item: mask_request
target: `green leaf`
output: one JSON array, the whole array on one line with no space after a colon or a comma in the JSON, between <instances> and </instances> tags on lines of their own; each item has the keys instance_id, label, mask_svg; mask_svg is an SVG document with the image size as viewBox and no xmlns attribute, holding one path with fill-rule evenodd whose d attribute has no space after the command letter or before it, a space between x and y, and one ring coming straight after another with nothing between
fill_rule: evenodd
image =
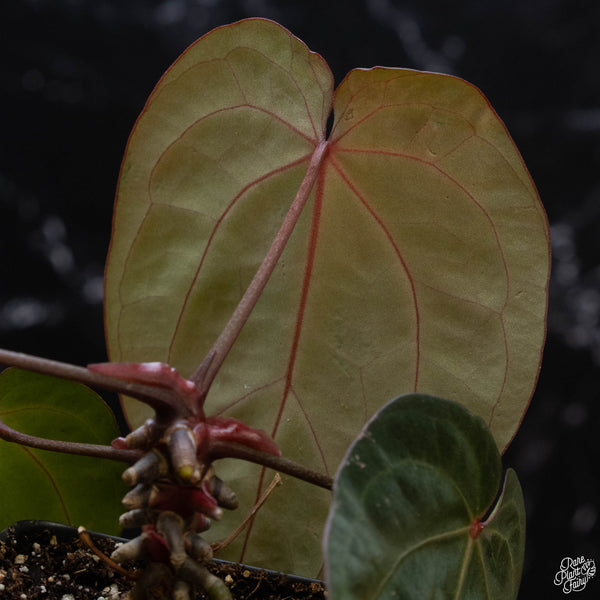
<instances>
[{"instance_id":1,"label":"green leaf","mask_svg":"<svg viewBox=\"0 0 600 600\"><path fill-rule=\"evenodd\" d=\"M336 476L333 501L324 538L327 589L331 600L365 600L391 598L413 599L433 598L493 600L509 600L517 597L523 565L525 537L525 512L522 492L514 470L508 470L501 499L479 534L471 534L493 502L501 484L501 460L493 439L485 423L457 403L429 396L414 394L399 397L377 412L351 446Z\"/></svg>"},{"instance_id":2,"label":"green leaf","mask_svg":"<svg viewBox=\"0 0 600 600\"><path fill-rule=\"evenodd\" d=\"M332 76L324 60L276 23L255 19L216 29L191 46L167 72L150 97L130 137L121 172L106 279L106 332L111 361L166 361L188 377L218 337L257 270L297 192L313 153L324 139L327 116L333 105L335 120L316 186L267 286L215 380L207 400L207 412L237 417L272 434L286 456L323 472L334 473L346 449L369 416L400 391L435 394L459 401L487 422L501 450L515 435L535 385L544 341L549 265L549 236L545 213L518 151L489 103L475 87L450 76L387 68L352 71L333 95ZM228 555L251 562L313 575L320 567L319 542L330 499L328 494L287 478L254 520L247 540L241 539ZM240 495L241 506L251 507L267 481L256 467L232 462L220 465L220 473ZM133 427L143 422L149 412L136 401L127 401L126 410ZM231 520L214 534L225 536Z\"/></svg>"},{"instance_id":3,"label":"green leaf","mask_svg":"<svg viewBox=\"0 0 600 600\"><path fill-rule=\"evenodd\" d=\"M4 482L0 503L0 530L18 519L37 519L55 521L113 534L119 533L118 517L122 510L120 500L126 490L119 477L125 465L118 462L34 449L0 440L0 480ZM0 374L0 417L5 424L26 434L67 441L106 444L119 435L113 414L97 394L81 384L16 369L7 369Z\"/></svg>"}]
</instances>

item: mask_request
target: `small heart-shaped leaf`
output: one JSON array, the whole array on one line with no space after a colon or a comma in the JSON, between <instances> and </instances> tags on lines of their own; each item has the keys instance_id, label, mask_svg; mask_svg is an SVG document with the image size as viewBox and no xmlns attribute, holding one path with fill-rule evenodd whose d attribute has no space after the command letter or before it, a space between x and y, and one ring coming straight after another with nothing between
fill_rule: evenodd
<instances>
[{"instance_id":1,"label":"small heart-shaped leaf","mask_svg":"<svg viewBox=\"0 0 600 600\"><path fill-rule=\"evenodd\" d=\"M127 489L119 478L124 465L118 462L35 449L0 440L0 480L4 482L0 500L0 529L16 521L26 519L39 519L59 522L115 534L119 533L118 518L121 511L120 501ZM40 437L68 441L107 445L119 434L113 413L97 394L81 384L21 370L7 369L0 374L0 417L5 424L21 432Z\"/></svg>"},{"instance_id":2,"label":"small heart-shaped leaf","mask_svg":"<svg viewBox=\"0 0 600 600\"><path fill-rule=\"evenodd\" d=\"M525 537L525 513L522 492L514 471L508 470L501 499L485 522L481 522L497 495L501 481L501 461L494 440L483 420L455 402L414 394L397 398L377 412L351 446L336 476L333 501L324 536L327 588L331 600L362 600L444 598L452 599L507 600L516 598L522 572Z\"/></svg>"}]
</instances>

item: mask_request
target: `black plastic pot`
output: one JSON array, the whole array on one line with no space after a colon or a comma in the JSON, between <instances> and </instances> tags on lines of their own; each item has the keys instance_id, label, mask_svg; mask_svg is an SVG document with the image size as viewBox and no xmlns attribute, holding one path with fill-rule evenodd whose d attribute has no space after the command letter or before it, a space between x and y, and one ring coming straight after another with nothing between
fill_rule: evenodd
<instances>
[{"instance_id":1,"label":"black plastic pot","mask_svg":"<svg viewBox=\"0 0 600 600\"><path fill-rule=\"evenodd\" d=\"M26 520L14 523L0 533L0 542L6 543L10 538L15 540L13 548L16 552L21 553L25 556L30 555L34 543L42 544L54 537L57 544L73 542L78 539L77 527L43 520ZM317 600L324 597L324 589L322 581L305 577L281 573L276 571L215 559L213 560L217 565L230 566L233 571L244 573L244 577L253 577L259 581L268 580L275 581L291 591L307 590L306 595L290 596L298 599ZM95 543L99 543L99 540L106 539L116 542L125 542L127 539L90 531L87 532Z\"/></svg>"}]
</instances>

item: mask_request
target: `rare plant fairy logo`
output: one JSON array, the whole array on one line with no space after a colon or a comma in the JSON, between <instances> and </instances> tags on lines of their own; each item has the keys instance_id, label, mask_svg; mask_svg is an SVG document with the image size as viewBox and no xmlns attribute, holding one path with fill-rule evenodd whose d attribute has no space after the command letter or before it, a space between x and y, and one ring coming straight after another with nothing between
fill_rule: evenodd
<instances>
[{"instance_id":1,"label":"rare plant fairy logo","mask_svg":"<svg viewBox=\"0 0 600 600\"><path fill-rule=\"evenodd\" d=\"M561 565L554 578L554 584L562 587L563 592L566 594L576 591L580 591L584 590L590 579L595 576L596 570L595 561L592 559L587 559L582 556L573 558L569 557L562 558Z\"/></svg>"}]
</instances>

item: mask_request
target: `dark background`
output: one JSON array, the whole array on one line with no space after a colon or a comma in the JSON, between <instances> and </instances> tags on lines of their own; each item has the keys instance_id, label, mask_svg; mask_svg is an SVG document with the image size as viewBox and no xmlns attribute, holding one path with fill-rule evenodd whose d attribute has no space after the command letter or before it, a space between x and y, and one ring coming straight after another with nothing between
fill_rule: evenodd
<instances>
[{"instance_id":1,"label":"dark background","mask_svg":"<svg viewBox=\"0 0 600 600\"><path fill-rule=\"evenodd\" d=\"M0 346L81 364L105 359L101 301L103 268L110 232L113 195L125 142L143 103L164 70L191 42L214 27L252 15L278 20L328 61L338 83L351 68L385 65L446 72L465 78L482 89L505 122L522 153L546 207L553 235L553 266L547 344L538 389L514 443L505 455L505 465L516 468L524 490L528 516L526 562L520 597L564 597L551 582L563 556L582 556L600 561L599 409L600 353L600 169L600 3L596 0L470 0L446 3L441 0L282 1L274 0L22 0L4 3L0 11L0 325ZM600 589L599 574L578 597L597 597Z\"/></svg>"}]
</instances>

